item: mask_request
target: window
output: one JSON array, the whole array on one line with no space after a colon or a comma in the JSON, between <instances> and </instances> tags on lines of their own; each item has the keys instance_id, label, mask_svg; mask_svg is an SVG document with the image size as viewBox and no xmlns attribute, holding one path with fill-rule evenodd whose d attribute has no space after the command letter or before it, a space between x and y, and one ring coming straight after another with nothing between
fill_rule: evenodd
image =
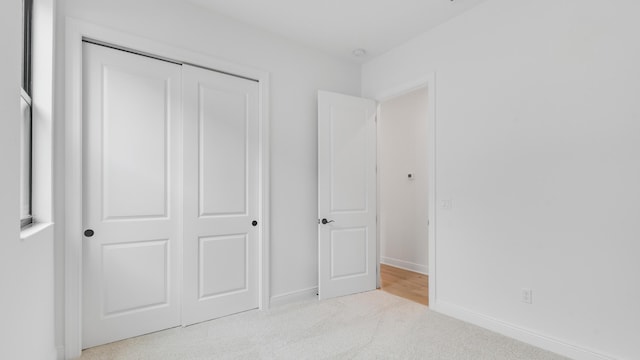
<instances>
[{"instance_id":1,"label":"window","mask_svg":"<svg viewBox=\"0 0 640 360\"><path fill-rule=\"evenodd\" d=\"M20 158L21 169L20 172L20 208L21 227L24 227L32 223L32 195L32 128L32 65L31 57L32 51L31 45L32 31L32 20L33 0L23 0L23 23L22 44L23 48L22 55L21 115Z\"/></svg>"}]
</instances>

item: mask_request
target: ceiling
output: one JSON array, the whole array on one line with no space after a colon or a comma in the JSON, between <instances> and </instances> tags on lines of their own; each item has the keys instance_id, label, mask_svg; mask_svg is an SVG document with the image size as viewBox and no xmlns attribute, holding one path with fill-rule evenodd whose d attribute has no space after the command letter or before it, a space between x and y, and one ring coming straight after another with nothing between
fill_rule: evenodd
<instances>
[{"instance_id":1,"label":"ceiling","mask_svg":"<svg viewBox=\"0 0 640 360\"><path fill-rule=\"evenodd\" d=\"M364 62L391 49L486 0L230 0L187 0L193 3L207 8L215 12L253 26L285 37L332 54L358 62ZM353 55L353 49L365 49L367 54L359 58Z\"/></svg>"}]
</instances>

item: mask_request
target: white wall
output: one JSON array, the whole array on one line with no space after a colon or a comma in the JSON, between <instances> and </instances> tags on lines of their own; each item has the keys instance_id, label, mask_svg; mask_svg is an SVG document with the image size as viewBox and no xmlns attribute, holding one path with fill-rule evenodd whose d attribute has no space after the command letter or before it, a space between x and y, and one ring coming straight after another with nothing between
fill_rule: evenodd
<instances>
[{"instance_id":1,"label":"white wall","mask_svg":"<svg viewBox=\"0 0 640 360\"><path fill-rule=\"evenodd\" d=\"M379 194L379 210L380 257L382 263L427 274L428 256L428 224L427 159L427 126L428 106L427 89L423 88L383 102L380 106L380 116L378 120L378 154ZM410 179L407 174L413 174Z\"/></svg>"},{"instance_id":2,"label":"white wall","mask_svg":"<svg viewBox=\"0 0 640 360\"><path fill-rule=\"evenodd\" d=\"M0 359L54 359L56 355L54 341L53 228L49 227L31 236L21 239L19 219L19 118L20 79L21 69L20 57L21 10L21 1L0 1L0 46L3 50L0 59L0 109L2 116L0 127L0 221Z\"/></svg>"},{"instance_id":3,"label":"white wall","mask_svg":"<svg viewBox=\"0 0 640 360\"><path fill-rule=\"evenodd\" d=\"M321 53L228 19L183 1L158 0L116 0L112 1L92 0L61 0L59 24L59 51L63 51L64 17L71 17L211 56L222 60L265 70L271 73L270 105L271 127L271 293L272 297L317 286L317 90L322 89L358 95L360 88L360 72L359 65L332 58ZM63 68L59 66L59 79L63 79ZM57 190L60 195L64 189L62 184ZM59 52L59 60L64 60Z\"/></svg>"},{"instance_id":4,"label":"white wall","mask_svg":"<svg viewBox=\"0 0 640 360\"><path fill-rule=\"evenodd\" d=\"M538 0L489 0L478 7L364 65L363 70L363 94L370 97L432 72L436 71L437 145L437 200L452 198L453 210L437 209L437 292L436 307L480 321L529 330L529 341L539 341L549 348L555 346L536 334L617 358L639 359L640 288L638 284L640 246L638 224L640 216L640 81L639 2L634 0ZM533 305L523 304L520 300L522 287L533 288ZM560 350L571 353L569 346L558 346ZM588 352L576 352L577 356L588 358Z\"/></svg>"}]
</instances>

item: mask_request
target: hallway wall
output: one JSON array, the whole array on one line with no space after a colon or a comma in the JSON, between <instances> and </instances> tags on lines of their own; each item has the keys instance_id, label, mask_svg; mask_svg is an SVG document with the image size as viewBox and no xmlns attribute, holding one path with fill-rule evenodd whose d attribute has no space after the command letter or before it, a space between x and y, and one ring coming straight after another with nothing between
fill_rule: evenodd
<instances>
[{"instance_id":1,"label":"hallway wall","mask_svg":"<svg viewBox=\"0 0 640 360\"><path fill-rule=\"evenodd\" d=\"M428 105L427 89L423 88L386 101L380 104L380 117L378 121L378 172L380 181L379 188L379 212L380 257L382 263L426 274L428 270L428 204L427 177L428 141L427 128ZM413 175L410 179L407 174Z\"/></svg>"}]
</instances>

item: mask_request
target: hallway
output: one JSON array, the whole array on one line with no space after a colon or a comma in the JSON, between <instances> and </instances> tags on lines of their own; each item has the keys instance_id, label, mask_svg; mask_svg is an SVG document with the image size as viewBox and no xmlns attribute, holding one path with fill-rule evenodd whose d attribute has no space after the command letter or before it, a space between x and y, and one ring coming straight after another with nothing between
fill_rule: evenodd
<instances>
[{"instance_id":1,"label":"hallway","mask_svg":"<svg viewBox=\"0 0 640 360\"><path fill-rule=\"evenodd\" d=\"M418 273L398 268L383 264L380 264L381 282L381 290L396 295L423 305L428 305L428 276L423 274Z\"/></svg>"}]
</instances>

